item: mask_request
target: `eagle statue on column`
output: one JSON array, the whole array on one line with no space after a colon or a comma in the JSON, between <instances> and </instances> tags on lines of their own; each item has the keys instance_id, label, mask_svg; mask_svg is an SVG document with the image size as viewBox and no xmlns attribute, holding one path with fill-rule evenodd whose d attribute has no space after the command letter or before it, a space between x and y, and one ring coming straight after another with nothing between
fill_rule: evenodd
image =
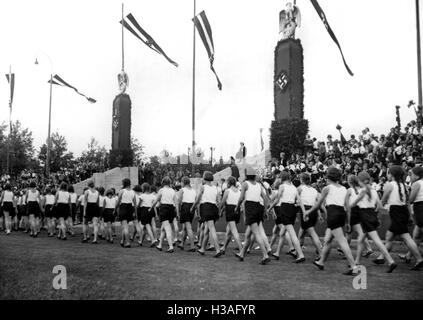
<instances>
[{"instance_id":1,"label":"eagle statue on column","mask_svg":"<svg viewBox=\"0 0 423 320\"><path fill-rule=\"evenodd\" d=\"M284 40L290 38L295 38L295 32L296 28L301 26L301 14L298 6L294 5L290 2L288 2L285 9L280 12L279 21L279 40Z\"/></svg>"}]
</instances>

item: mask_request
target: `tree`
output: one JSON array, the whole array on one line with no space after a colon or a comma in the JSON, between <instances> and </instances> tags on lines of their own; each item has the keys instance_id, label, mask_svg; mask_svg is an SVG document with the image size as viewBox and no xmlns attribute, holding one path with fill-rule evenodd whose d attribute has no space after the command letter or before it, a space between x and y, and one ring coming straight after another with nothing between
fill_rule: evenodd
<instances>
[{"instance_id":1,"label":"tree","mask_svg":"<svg viewBox=\"0 0 423 320\"><path fill-rule=\"evenodd\" d=\"M58 132L51 134L50 166L51 172L57 172L61 170L61 168L69 168L73 166L74 158L73 153L68 151L67 146L67 142L64 136L61 136ZM38 159L45 165L46 161L47 149L47 145L43 144L40 148Z\"/></svg>"},{"instance_id":2,"label":"tree","mask_svg":"<svg viewBox=\"0 0 423 320\"><path fill-rule=\"evenodd\" d=\"M37 164L32 161L34 152L32 132L27 128L23 128L19 120L12 124L12 130L9 137L5 132L9 131L7 125L3 124L0 127L0 160L1 164L0 167L3 173L6 171L7 163L7 149L10 140L10 171L13 175L24 169L34 169L33 166Z\"/></svg>"},{"instance_id":3,"label":"tree","mask_svg":"<svg viewBox=\"0 0 423 320\"><path fill-rule=\"evenodd\" d=\"M133 159L134 165L138 165L145 160L144 146L139 142L137 138L131 138L131 148L133 152Z\"/></svg>"},{"instance_id":4,"label":"tree","mask_svg":"<svg viewBox=\"0 0 423 320\"><path fill-rule=\"evenodd\" d=\"M305 151L304 150L304 142L309 129L308 121L304 119L296 118L288 118L275 121L273 121L271 125L270 149L272 157L279 159L281 152L285 152L288 158L294 153L301 152Z\"/></svg>"},{"instance_id":5,"label":"tree","mask_svg":"<svg viewBox=\"0 0 423 320\"><path fill-rule=\"evenodd\" d=\"M90 173L104 171L108 168L108 163L107 161L109 157L108 151L106 150L105 146L100 146L97 140L93 137L91 137L87 150L83 151L81 155L78 159L78 161L81 165L83 170L85 170Z\"/></svg>"}]
</instances>

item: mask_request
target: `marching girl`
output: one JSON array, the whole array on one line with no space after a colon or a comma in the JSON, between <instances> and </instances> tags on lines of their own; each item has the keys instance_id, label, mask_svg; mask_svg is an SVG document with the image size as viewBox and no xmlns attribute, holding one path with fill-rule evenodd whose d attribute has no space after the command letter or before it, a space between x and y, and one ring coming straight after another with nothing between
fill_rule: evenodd
<instances>
[{"instance_id":1,"label":"marching girl","mask_svg":"<svg viewBox=\"0 0 423 320\"><path fill-rule=\"evenodd\" d=\"M134 209L133 220L133 232L130 237L130 241L132 242L137 236L138 238L138 244L142 247L142 243L143 239L142 240L143 233L139 224L140 218L140 210L139 206L140 196L142 192L142 189L140 185L135 185L137 186L134 186L133 190L135 194L135 202L136 204ZM129 231L129 225L128 227L128 233Z\"/></svg>"},{"instance_id":2,"label":"marching girl","mask_svg":"<svg viewBox=\"0 0 423 320\"><path fill-rule=\"evenodd\" d=\"M103 214L103 218L104 222L106 225L106 239L109 243L113 243L113 239L112 224L114 223L115 219L115 211L117 199L115 198L112 190L107 190L106 195L103 202L103 207L104 209Z\"/></svg>"},{"instance_id":3,"label":"marching girl","mask_svg":"<svg viewBox=\"0 0 423 320\"><path fill-rule=\"evenodd\" d=\"M250 244L250 235L253 233L257 242L259 245L263 255L263 260L259 263L263 265L270 263L270 259L259 228L259 224L261 223L261 217L262 213L261 210L260 199L264 199L264 207L267 207L267 196L261 186L256 180L256 173L252 167L247 167L246 172L246 181L243 182L241 189L241 194L235 211L237 211L243 202L245 201L244 207L245 223L248 227L245 236L245 242L240 253L239 254L235 253L234 254L240 261L244 261L244 255L246 250Z\"/></svg>"},{"instance_id":4,"label":"marching girl","mask_svg":"<svg viewBox=\"0 0 423 320\"><path fill-rule=\"evenodd\" d=\"M156 197L155 195L151 193L150 185L147 183L143 183L141 187L141 194L140 194L137 206L138 223L139 229L139 244L142 245L143 239L145 234L144 231L144 227L146 230L151 242L151 247L156 246L157 241L154 236L151 224L154 217L151 216L150 210L154 201Z\"/></svg>"},{"instance_id":5,"label":"marching girl","mask_svg":"<svg viewBox=\"0 0 423 320\"><path fill-rule=\"evenodd\" d=\"M157 228L156 223L157 210L155 207L154 210L150 211L151 222L151 226L154 237L154 239L150 239L151 242L155 242L154 241L158 242ZM156 198L157 194L157 188L155 185L151 185L150 188L152 197Z\"/></svg>"},{"instance_id":6,"label":"marching girl","mask_svg":"<svg viewBox=\"0 0 423 320\"><path fill-rule=\"evenodd\" d=\"M414 167L411 171L411 179L412 185L409 200L410 204L412 204L412 211L414 218L415 222L415 226L413 232L413 239L418 246L419 242L419 238L423 233L423 167ZM399 255L399 257L409 263L411 262L411 253L410 251L405 255Z\"/></svg>"},{"instance_id":7,"label":"marching girl","mask_svg":"<svg viewBox=\"0 0 423 320\"><path fill-rule=\"evenodd\" d=\"M72 237L74 236L74 232L73 227L76 220L77 207L77 203L78 197L74 190L74 187L71 185L69 185L68 190L70 196L71 202L71 214L67 220L67 228Z\"/></svg>"},{"instance_id":8,"label":"marching girl","mask_svg":"<svg viewBox=\"0 0 423 320\"><path fill-rule=\"evenodd\" d=\"M276 205L271 212L273 218L275 222L275 224L272 230L272 235L270 243L270 250L274 245L279 239L280 228L279 227L282 223L280 219L280 206ZM288 244L289 245L289 249L286 253L287 255L291 255L292 257L297 258L297 257L294 246L293 245L290 237L288 233L285 233L285 240ZM270 203L273 203L277 196L279 187L281 184L279 177L275 182L273 186L273 189L270 198ZM278 214L275 213L278 212Z\"/></svg>"},{"instance_id":9,"label":"marching girl","mask_svg":"<svg viewBox=\"0 0 423 320\"><path fill-rule=\"evenodd\" d=\"M20 222L21 216L21 211L19 210L20 196L20 191L16 191L15 194L14 200L15 208L15 214L12 220L12 224L13 230L18 231L19 231Z\"/></svg>"},{"instance_id":10,"label":"marching girl","mask_svg":"<svg viewBox=\"0 0 423 320\"><path fill-rule=\"evenodd\" d=\"M301 226L299 231L300 245L301 247L304 243L306 233L308 233L311 238L314 245L316 249L316 252L320 258L322 247L323 247L317 234L314 227L316 225L318 218L321 222L322 218L320 214L317 210L312 212L308 215L307 220L304 219L304 215L300 213L301 222ZM301 184L298 188L298 192L300 196L301 202L303 203L305 210L309 210L318 200L319 195L315 188L311 187L311 178L309 174L305 173L301 177Z\"/></svg>"},{"instance_id":11,"label":"marching girl","mask_svg":"<svg viewBox=\"0 0 423 320\"><path fill-rule=\"evenodd\" d=\"M364 240L368 234L375 244L388 261L389 267L386 273L391 273L397 266L381 240L377 232L378 222L378 213L381 208L381 205L377 191L370 186L371 179L368 173L363 171L358 174L359 181L362 188L358 196L351 205L353 207L358 206L359 219L362 227L362 233L359 235L357 243L356 264L359 265L361 256L363 250Z\"/></svg>"},{"instance_id":12,"label":"marching girl","mask_svg":"<svg viewBox=\"0 0 423 320\"><path fill-rule=\"evenodd\" d=\"M128 223L133 220L134 209L136 208L136 197L135 193L131 188L131 183L130 179L126 178L122 180L122 189L119 191L118 198L116 205L116 209L118 210L118 218L121 224L121 238L120 245L125 248L130 248L129 229Z\"/></svg>"},{"instance_id":13,"label":"marching girl","mask_svg":"<svg viewBox=\"0 0 423 320\"><path fill-rule=\"evenodd\" d=\"M47 229L48 237L53 237L55 233L55 229L56 227L55 222L55 218L53 212L53 207L55 203L55 195L53 195L51 190L48 186L45 191L46 194L44 198L43 209L45 213L46 214L44 214L47 220Z\"/></svg>"},{"instance_id":14,"label":"marching girl","mask_svg":"<svg viewBox=\"0 0 423 320\"><path fill-rule=\"evenodd\" d=\"M28 233L30 228L29 227L29 221L27 212L26 197L26 190L24 186L24 189L21 190L21 195L19 203L20 205L22 221L22 227L25 233Z\"/></svg>"},{"instance_id":15,"label":"marching girl","mask_svg":"<svg viewBox=\"0 0 423 320\"><path fill-rule=\"evenodd\" d=\"M305 261L305 258L294 228L297 213L297 209L294 203L298 202L303 213L306 212L296 187L290 182L290 174L284 171L280 173L281 183L278 192L278 194L269 209L269 212L276 204L280 204L280 220L281 224L279 225L280 231L280 236L277 251L272 255L278 260L283 243L285 234L287 231L289 235L296 251L297 257L294 263L301 263Z\"/></svg>"},{"instance_id":16,"label":"marching girl","mask_svg":"<svg viewBox=\"0 0 423 320\"><path fill-rule=\"evenodd\" d=\"M234 211L237 206L241 193L239 189L236 184L236 181L234 177L229 177L227 180L225 189L220 207L221 212L225 211L226 219L227 224L224 244L221 250L224 253L227 247L231 240L231 235L233 236L238 246L240 253L242 249L242 245L236 225L240 222L241 211Z\"/></svg>"},{"instance_id":17,"label":"marching girl","mask_svg":"<svg viewBox=\"0 0 423 320\"><path fill-rule=\"evenodd\" d=\"M27 211L29 216L30 228L30 237L37 237L39 233L40 223L40 213L42 209L41 206L41 198L40 193L37 189L37 184L33 181L29 184L29 189L26 194L27 204Z\"/></svg>"},{"instance_id":18,"label":"marching girl","mask_svg":"<svg viewBox=\"0 0 423 320\"><path fill-rule=\"evenodd\" d=\"M162 187L157 194L156 198L153 203L150 210L151 213L160 201L159 213L159 217L161 224L161 230L159 244L155 247L160 251L162 251L163 243L165 236L167 240L169 248L166 253L174 253L173 240L172 229L171 224L174 218L175 204L175 191L170 187L171 181L169 177L164 177L162 181Z\"/></svg>"},{"instance_id":19,"label":"marching girl","mask_svg":"<svg viewBox=\"0 0 423 320\"><path fill-rule=\"evenodd\" d=\"M99 235L100 239L104 239L106 238L105 233L105 227L103 218L104 208L104 203L105 197L104 192L105 194L105 189L104 187L100 187L99 189L98 187L99 197L99 209L100 213L99 220Z\"/></svg>"},{"instance_id":20,"label":"marching girl","mask_svg":"<svg viewBox=\"0 0 423 320\"><path fill-rule=\"evenodd\" d=\"M7 235L11 234L12 222L12 217L13 217L15 213L14 200L14 192L13 194L11 184L7 183L4 188L4 190L1 195L0 202L2 209L4 217L5 229Z\"/></svg>"},{"instance_id":21,"label":"marching girl","mask_svg":"<svg viewBox=\"0 0 423 320\"><path fill-rule=\"evenodd\" d=\"M84 192L84 196L83 201L84 205L83 209L84 211L83 215L84 219L83 224L83 230L84 236L82 242L87 243L90 237L89 234L89 222L93 221L93 235L94 233L92 244L98 244L98 220L100 215L99 208L99 195L98 191L94 187L94 182L89 180L88 185L88 189Z\"/></svg>"},{"instance_id":22,"label":"marching girl","mask_svg":"<svg viewBox=\"0 0 423 320\"><path fill-rule=\"evenodd\" d=\"M210 237L216 251L215 258L221 257L222 253L219 244L215 227L215 223L219 218L219 211L218 207L220 204L220 195L217 186L212 184L213 180L213 174L208 171L204 171L203 177L204 185L200 189L197 195L196 202L191 206L191 211L193 214L198 203L201 203L200 208L200 215L204 221L204 237L202 242L201 247L197 252L204 256L206 250L206 246Z\"/></svg>"},{"instance_id":23,"label":"marching girl","mask_svg":"<svg viewBox=\"0 0 423 320\"><path fill-rule=\"evenodd\" d=\"M358 273L358 269L356 265L349 246L343 232L343 228L346 222L347 214L345 210L347 189L339 184L342 174L340 170L332 166L327 169L327 175L328 185L322 189L321 196L315 205L305 213L305 220L313 211L318 210L324 201L327 212L327 226L330 231L328 231L325 237L325 241L320 260L312 262L322 271L324 268L324 264L328 257L330 252L333 239L335 239L338 243L349 263L350 269L343 275L354 275Z\"/></svg>"},{"instance_id":24,"label":"marching girl","mask_svg":"<svg viewBox=\"0 0 423 320\"><path fill-rule=\"evenodd\" d=\"M352 235L355 230L359 239L363 233L363 230L360 221L360 211L357 205L352 205L357 198L359 194L360 182L357 176L351 174L348 178L348 184L350 188L347 191L347 198L346 202L347 210L347 215L349 218L349 222L350 230L347 230L347 235L346 237L349 245L352 239ZM373 251L366 237L365 236L364 243L366 247L366 252L362 255L367 258L373 253ZM343 250L338 249L341 255Z\"/></svg>"},{"instance_id":25,"label":"marching girl","mask_svg":"<svg viewBox=\"0 0 423 320\"><path fill-rule=\"evenodd\" d=\"M62 182L59 189L56 193L55 198L55 212L58 219L59 224L59 228L58 239L67 240L66 232L67 230L65 221L68 219L71 214L71 199L70 195L68 191L68 186L66 182Z\"/></svg>"},{"instance_id":26,"label":"marching girl","mask_svg":"<svg viewBox=\"0 0 423 320\"><path fill-rule=\"evenodd\" d=\"M183 250L184 248L185 241L188 235L190 243L190 247L189 252L195 252L194 236L192 228L192 223L194 216L194 214L191 209L195 202L196 198L196 192L191 186L190 179L186 176L181 179L182 184L182 188L179 192L179 198L178 206L180 207L179 211L180 213L179 218L182 228L182 236L181 243L177 246Z\"/></svg>"},{"instance_id":27,"label":"marching girl","mask_svg":"<svg viewBox=\"0 0 423 320\"><path fill-rule=\"evenodd\" d=\"M79 196L77 203L77 210L79 213L79 217L78 221L83 224L84 211L85 201L85 193L87 189L88 191L88 187L86 187L83 189L83 193Z\"/></svg>"},{"instance_id":28,"label":"marching girl","mask_svg":"<svg viewBox=\"0 0 423 320\"><path fill-rule=\"evenodd\" d=\"M423 259L416 244L412 238L408 231L408 224L410 216L407 205L407 190L404 183L404 179L405 173L401 166L393 165L388 169L388 176L389 182L385 184L383 196L381 200L382 205L388 204L389 208L389 213L391 220L391 225L386 234L386 238L385 245L387 250L391 251L393 244L393 240L396 235L399 235L403 240L416 260L416 265L410 270L420 270L423 266ZM379 264L383 264L385 260L381 254L376 260L375 258L374 263Z\"/></svg>"}]
</instances>

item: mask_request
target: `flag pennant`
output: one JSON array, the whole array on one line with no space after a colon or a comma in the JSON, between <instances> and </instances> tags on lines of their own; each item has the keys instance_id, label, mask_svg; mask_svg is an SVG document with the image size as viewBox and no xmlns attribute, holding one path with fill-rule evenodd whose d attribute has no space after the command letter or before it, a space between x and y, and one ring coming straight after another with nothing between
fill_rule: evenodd
<instances>
[{"instance_id":1,"label":"flag pennant","mask_svg":"<svg viewBox=\"0 0 423 320\"><path fill-rule=\"evenodd\" d=\"M210 68L215 75L218 83L219 90L222 90L222 85L218 76L217 75L213 65L214 61L214 46L211 27L204 11L197 15L192 19L206 49L210 62Z\"/></svg>"},{"instance_id":2,"label":"flag pennant","mask_svg":"<svg viewBox=\"0 0 423 320\"><path fill-rule=\"evenodd\" d=\"M48 82L49 83L51 82L52 84L70 88L72 89L80 95L84 97L91 103L96 103L96 100L85 95L79 92L76 88L72 86L57 75L54 75L52 82L50 79Z\"/></svg>"},{"instance_id":3,"label":"flag pennant","mask_svg":"<svg viewBox=\"0 0 423 320\"><path fill-rule=\"evenodd\" d=\"M136 37L140 40L148 47L161 55L173 65L178 67L178 64L168 57L161 47L157 43L139 24L131 13L126 16L127 20L121 20L120 23L130 32Z\"/></svg>"},{"instance_id":4,"label":"flag pennant","mask_svg":"<svg viewBox=\"0 0 423 320\"><path fill-rule=\"evenodd\" d=\"M344 55L339 42L328 22L326 18L326 16L324 12L320 6L317 0L310 0L319 16L332 39L338 47L342 57L345 67L351 76L355 75L353 73L346 62Z\"/></svg>"},{"instance_id":5,"label":"flag pennant","mask_svg":"<svg viewBox=\"0 0 423 320\"><path fill-rule=\"evenodd\" d=\"M12 108L13 98L14 94L15 76L15 74L13 73L9 74L6 74L6 78L10 86L10 108Z\"/></svg>"}]
</instances>

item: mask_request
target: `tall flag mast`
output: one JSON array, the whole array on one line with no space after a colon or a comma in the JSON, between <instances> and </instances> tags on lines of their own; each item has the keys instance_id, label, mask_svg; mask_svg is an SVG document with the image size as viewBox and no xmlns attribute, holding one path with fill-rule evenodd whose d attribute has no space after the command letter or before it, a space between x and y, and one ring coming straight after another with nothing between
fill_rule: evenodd
<instances>
[{"instance_id":1,"label":"tall flag mast","mask_svg":"<svg viewBox=\"0 0 423 320\"><path fill-rule=\"evenodd\" d=\"M417 58L418 80L418 107L417 105L418 111L418 119L417 119L419 130L421 129L423 118L423 102L422 85L422 81L421 58L421 48L420 27L420 23L419 0L415 0L416 12L416 25L417 45Z\"/></svg>"},{"instance_id":2,"label":"tall flag mast","mask_svg":"<svg viewBox=\"0 0 423 320\"><path fill-rule=\"evenodd\" d=\"M195 80L196 72L195 74L196 58L196 28L194 23L193 26L193 70L192 91L192 150L191 154L195 156L195 104ZM192 0L194 1L194 18L196 15L196 0ZM194 175L194 170L193 173Z\"/></svg>"},{"instance_id":3,"label":"tall flag mast","mask_svg":"<svg viewBox=\"0 0 423 320\"><path fill-rule=\"evenodd\" d=\"M12 108L14 91L15 78L15 74L13 74L11 70L11 65L9 69L9 74L6 74L7 81L9 82L10 88L9 112L9 133L7 147L7 162L6 171L7 175L9 173L10 165L10 146L11 142L12 126L11 116L12 112Z\"/></svg>"}]
</instances>

